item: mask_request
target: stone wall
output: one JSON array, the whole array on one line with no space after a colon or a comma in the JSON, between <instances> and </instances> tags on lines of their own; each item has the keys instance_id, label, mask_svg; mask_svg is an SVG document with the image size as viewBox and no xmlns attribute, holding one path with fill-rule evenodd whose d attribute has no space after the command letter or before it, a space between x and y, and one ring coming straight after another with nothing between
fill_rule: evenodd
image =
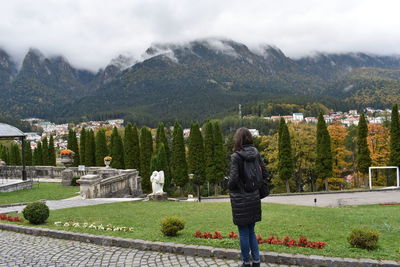
<instances>
[{"instance_id":1,"label":"stone wall","mask_svg":"<svg viewBox=\"0 0 400 267\"><path fill-rule=\"evenodd\" d=\"M27 189L31 189L32 187L32 181L30 180L26 181L23 181L16 183L9 184L0 186L0 193L6 192L10 192L18 190Z\"/></svg>"}]
</instances>

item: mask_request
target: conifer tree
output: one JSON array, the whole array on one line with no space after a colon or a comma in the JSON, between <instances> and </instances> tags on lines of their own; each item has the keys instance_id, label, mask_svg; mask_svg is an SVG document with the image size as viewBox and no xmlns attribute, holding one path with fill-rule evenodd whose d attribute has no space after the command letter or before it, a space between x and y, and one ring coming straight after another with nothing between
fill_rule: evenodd
<instances>
[{"instance_id":1,"label":"conifer tree","mask_svg":"<svg viewBox=\"0 0 400 267\"><path fill-rule=\"evenodd\" d=\"M81 129L80 136L80 146L79 144L81 158L80 159L80 164L83 165L89 166L86 162L86 152L87 136L87 132L85 128L84 127Z\"/></svg>"},{"instance_id":2,"label":"conifer tree","mask_svg":"<svg viewBox=\"0 0 400 267\"><path fill-rule=\"evenodd\" d=\"M42 153L43 165L46 166L50 166L49 157L49 151L48 140L46 136L42 141Z\"/></svg>"},{"instance_id":3,"label":"conifer tree","mask_svg":"<svg viewBox=\"0 0 400 267\"><path fill-rule=\"evenodd\" d=\"M215 169L214 144L214 138L213 125L211 122L207 122L204 127L204 141L205 169L205 173L207 181L212 184L216 184L217 182L217 178L215 173Z\"/></svg>"},{"instance_id":4,"label":"conifer tree","mask_svg":"<svg viewBox=\"0 0 400 267\"><path fill-rule=\"evenodd\" d=\"M161 122L158 126L156 136L156 151L158 151L161 145L161 143L164 147L164 148L166 155L167 165L163 167L166 169L163 169L165 176L171 177L170 160L170 151L168 142L165 131L164 126L165 125Z\"/></svg>"},{"instance_id":5,"label":"conifer tree","mask_svg":"<svg viewBox=\"0 0 400 267\"><path fill-rule=\"evenodd\" d=\"M164 126L163 122L159 123L157 130L156 139L156 149L158 149L158 148L161 143L164 145L164 149L165 149L168 156L170 153L169 146L165 131Z\"/></svg>"},{"instance_id":6,"label":"conifer tree","mask_svg":"<svg viewBox=\"0 0 400 267\"><path fill-rule=\"evenodd\" d=\"M133 132L133 128L131 124L129 122L125 128L124 143L124 148L125 156L124 154L125 164L125 168L129 169L133 169L134 159L135 155L134 154L134 147Z\"/></svg>"},{"instance_id":7,"label":"conifer tree","mask_svg":"<svg viewBox=\"0 0 400 267\"><path fill-rule=\"evenodd\" d=\"M105 158L108 154L108 150L106 142L106 138L104 129L99 129L99 130L96 135L96 166L104 166L104 156Z\"/></svg>"},{"instance_id":8,"label":"conifer tree","mask_svg":"<svg viewBox=\"0 0 400 267\"><path fill-rule=\"evenodd\" d=\"M152 136L150 131L147 127L143 126L141 129L140 138L140 175L142 178L142 186L145 191L149 192L151 189L151 185L150 181L151 171L150 167L152 155L153 153L153 143Z\"/></svg>"},{"instance_id":9,"label":"conifer tree","mask_svg":"<svg viewBox=\"0 0 400 267\"><path fill-rule=\"evenodd\" d=\"M369 172L369 168L371 165L371 160L370 153L367 142L368 130L368 128L366 120L364 114L361 114L358 127L357 146L357 155L356 159L357 163L357 168L360 173L365 177L365 175Z\"/></svg>"},{"instance_id":10,"label":"conifer tree","mask_svg":"<svg viewBox=\"0 0 400 267\"><path fill-rule=\"evenodd\" d=\"M86 142L84 146L85 148L85 161L86 166L90 167L96 165L96 150L95 139L93 130L89 129L91 130L86 131L85 135L85 142ZM83 155L82 153L82 157L83 159Z\"/></svg>"},{"instance_id":11,"label":"conifer tree","mask_svg":"<svg viewBox=\"0 0 400 267\"><path fill-rule=\"evenodd\" d=\"M168 192L169 190L171 178L170 172L167 170L169 170L169 166L168 157L165 147L163 143L161 143L158 148L157 154L158 156L158 161L160 170L164 171L164 190Z\"/></svg>"},{"instance_id":12,"label":"conifer tree","mask_svg":"<svg viewBox=\"0 0 400 267\"><path fill-rule=\"evenodd\" d=\"M132 139L133 157L133 161L132 168L139 170L140 170L140 148L139 137L139 133L136 124L135 124L132 129Z\"/></svg>"},{"instance_id":13,"label":"conifer tree","mask_svg":"<svg viewBox=\"0 0 400 267\"><path fill-rule=\"evenodd\" d=\"M36 148L38 147L34 148L33 152L32 163L33 166L39 166L38 152L38 148Z\"/></svg>"},{"instance_id":14,"label":"conifer tree","mask_svg":"<svg viewBox=\"0 0 400 267\"><path fill-rule=\"evenodd\" d=\"M224 178L226 171L226 163L225 158L224 143L223 136L218 122L214 123L213 131L214 139L214 150L215 178L215 182L218 183L222 182Z\"/></svg>"},{"instance_id":15,"label":"conifer tree","mask_svg":"<svg viewBox=\"0 0 400 267\"><path fill-rule=\"evenodd\" d=\"M331 143L330 136L324 119L322 113L320 113L318 118L317 129L317 148L316 146L317 153L315 166L315 170L318 178L323 179L325 184L325 190L329 190L328 178L332 176L332 170L333 166L332 162Z\"/></svg>"},{"instance_id":16,"label":"conifer tree","mask_svg":"<svg viewBox=\"0 0 400 267\"><path fill-rule=\"evenodd\" d=\"M19 153L19 149L17 145L13 144L11 144L10 151L10 165L16 166L17 165L21 165L17 163L19 162L17 161L20 161L19 156L20 158Z\"/></svg>"},{"instance_id":17,"label":"conifer tree","mask_svg":"<svg viewBox=\"0 0 400 267\"><path fill-rule=\"evenodd\" d=\"M197 123L192 123L190 130L189 142L188 149L188 166L189 172L193 174L193 182L198 185L204 184L205 178L205 170L204 149L204 145L202 136Z\"/></svg>"},{"instance_id":18,"label":"conifer tree","mask_svg":"<svg viewBox=\"0 0 400 267\"><path fill-rule=\"evenodd\" d=\"M9 152L7 147L3 146L2 145L1 155L0 153L0 158L8 165L10 164L9 159Z\"/></svg>"},{"instance_id":19,"label":"conifer tree","mask_svg":"<svg viewBox=\"0 0 400 267\"><path fill-rule=\"evenodd\" d=\"M32 152L30 144L30 142L25 140L24 143L25 141L24 148L24 153L23 151L24 155L25 161L26 166L32 166Z\"/></svg>"},{"instance_id":20,"label":"conifer tree","mask_svg":"<svg viewBox=\"0 0 400 267\"><path fill-rule=\"evenodd\" d=\"M114 126L111 138L112 147L111 148L111 155L112 159L111 163L111 167L118 169L124 169L124 151L122 139L118 132L117 128L115 127Z\"/></svg>"},{"instance_id":21,"label":"conifer tree","mask_svg":"<svg viewBox=\"0 0 400 267\"><path fill-rule=\"evenodd\" d=\"M54 144L54 140L53 135L50 135L49 144L49 148L48 146L49 152L48 151L49 157L49 165L52 166L56 166L56 154Z\"/></svg>"},{"instance_id":22,"label":"conifer tree","mask_svg":"<svg viewBox=\"0 0 400 267\"><path fill-rule=\"evenodd\" d=\"M396 166L400 167L400 127L398 106L399 105L395 104L392 109L391 121L390 128L390 150L389 165L392 166Z\"/></svg>"},{"instance_id":23,"label":"conifer tree","mask_svg":"<svg viewBox=\"0 0 400 267\"><path fill-rule=\"evenodd\" d=\"M290 186L289 182L292 178L293 174L293 163L291 147L290 136L288 128L285 122L283 121L282 125L280 127L281 133L277 134L280 138L279 147L279 151L278 153L279 157L278 170L280 179L285 182L286 186L286 189L289 194L290 190Z\"/></svg>"},{"instance_id":24,"label":"conifer tree","mask_svg":"<svg viewBox=\"0 0 400 267\"><path fill-rule=\"evenodd\" d=\"M71 150L75 153L74 155L73 164L72 166L76 167L80 165L80 152L78 147L78 143L75 131L74 132L71 128L69 131L67 148Z\"/></svg>"},{"instance_id":25,"label":"conifer tree","mask_svg":"<svg viewBox=\"0 0 400 267\"><path fill-rule=\"evenodd\" d=\"M42 166L44 165L43 161L42 152L42 144L40 140L37 145L37 164L38 166Z\"/></svg>"},{"instance_id":26,"label":"conifer tree","mask_svg":"<svg viewBox=\"0 0 400 267\"><path fill-rule=\"evenodd\" d=\"M188 179L187 165L185 149L183 134L183 130L181 126L178 122L175 122L174 127L172 147L171 163L173 182L178 186L183 187L187 183Z\"/></svg>"}]
</instances>

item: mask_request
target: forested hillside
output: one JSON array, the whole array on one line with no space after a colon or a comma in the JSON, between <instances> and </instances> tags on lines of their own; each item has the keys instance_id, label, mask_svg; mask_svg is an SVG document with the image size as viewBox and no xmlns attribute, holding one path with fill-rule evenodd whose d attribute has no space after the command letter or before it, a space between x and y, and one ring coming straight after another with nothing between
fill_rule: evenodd
<instances>
[{"instance_id":1,"label":"forested hillside","mask_svg":"<svg viewBox=\"0 0 400 267\"><path fill-rule=\"evenodd\" d=\"M357 108L366 106L387 107L399 102L400 82L400 58L395 56L378 56L359 53L337 54L320 54L299 59L291 59L276 47L265 46L260 50L255 51L240 43L222 39L202 39L183 44L156 44L145 51L141 61L132 61L121 56L113 60L109 65L95 73L73 67L65 58L60 56L47 58L37 50L32 49L28 52L19 69L7 52L0 49L0 111L27 117L40 117L58 121L67 120L101 119L120 117L139 123L151 125L161 120L166 122L200 120L232 114L239 103L246 106L262 102L305 105L318 103L330 108L342 110L348 107Z\"/></svg>"}]
</instances>

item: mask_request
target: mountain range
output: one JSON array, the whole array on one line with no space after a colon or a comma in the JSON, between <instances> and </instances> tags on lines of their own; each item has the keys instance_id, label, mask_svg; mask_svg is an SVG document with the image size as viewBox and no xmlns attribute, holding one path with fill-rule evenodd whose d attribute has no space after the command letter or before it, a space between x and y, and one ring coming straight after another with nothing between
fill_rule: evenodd
<instances>
[{"instance_id":1,"label":"mountain range","mask_svg":"<svg viewBox=\"0 0 400 267\"><path fill-rule=\"evenodd\" d=\"M288 57L277 47L266 45L257 50L250 49L245 45L231 40L221 39L203 39L181 44L154 44L146 50L140 60L122 56L117 57L96 73L74 67L62 56L46 58L38 49L30 49L19 67L5 50L0 50L0 111L24 117L39 117L54 120L69 120L100 119L120 117L142 124L146 123L150 125L161 120L171 122L176 119L183 121L198 120L221 116L234 110L239 103L244 104L270 100L290 102L300 99L312 102L325 101L325 105L329 104L357 108L368 106L379 107L389 107L400 100L400 57L395 55L382 56L363 53L346 53L338 54L318 53L314 55L295 59Z\"/></svg>"}]
</instances>

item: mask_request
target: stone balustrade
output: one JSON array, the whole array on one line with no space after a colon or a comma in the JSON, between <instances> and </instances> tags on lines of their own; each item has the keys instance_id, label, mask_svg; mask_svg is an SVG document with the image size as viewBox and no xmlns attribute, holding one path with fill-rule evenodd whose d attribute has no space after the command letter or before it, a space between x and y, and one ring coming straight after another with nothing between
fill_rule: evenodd
<instances>
[{"instance_id":1,"label":"stone balustrade","mask_svg":"<svg viewBox=\"0 0 400 267\"><path fill-rule=\"evenodd\" d=\"M44 166L26 166L27 178L62 178L62 174L66 167ZM10 179L17 179L21 178L22 166L12 166L6 165L8 166L0 166L0 175L6 176ZM85 167L85 171L78 170L78 167L70 167L67 169L71 170L74 177L80 177L89 173L96 172L100 167Z\"/></svg>"},{"instance_id":2,"label":"stone balustrade","mask_svg":"<svg viewBox=\"0 0 400 267\"><path fill-rule=\"evenodd\" d=\"M142 196L141 178L137 170L133 169L122 170L105 167L86 167L84 171L79 170L78 167L72 167L36 166L27 166L26 169L28 179L43 178L62 178L62 185L70 185L73 177L81 177L77 181L80 185L80 193L83 198L97 198L120 197L128 196L135 197ZM0 177L4 177L10 179L21 179L22 166L0 166Z\"/></svg>"},{"instance_id":3,"label":"stone balustrade","mask_svg":"<svg viewBox=\"0 0 400 267\"><path fill-rule=\"evenodd\" d=\"M122 170L113 169L109 168L100 168L96 174L88 174L83 176L77 181L80 185L80 193L83 198L97 198L120 197L129 196L134 197L138 197L142 195L141 181L141 177L138 176L138 171L134 169Z\"/></svg>"}]
</instances>

